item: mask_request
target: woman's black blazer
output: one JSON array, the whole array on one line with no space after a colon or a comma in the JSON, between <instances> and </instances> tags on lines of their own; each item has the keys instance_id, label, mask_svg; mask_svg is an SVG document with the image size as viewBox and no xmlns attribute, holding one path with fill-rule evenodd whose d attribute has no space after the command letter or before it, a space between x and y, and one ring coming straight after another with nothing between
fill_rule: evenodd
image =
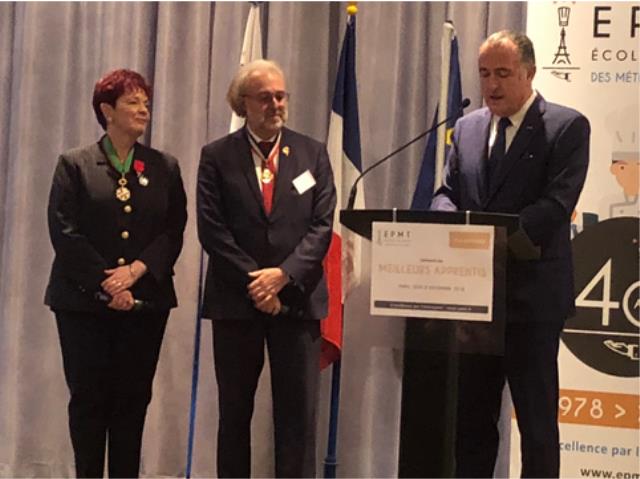
<instances>
[{"instance_id":1,"label":"woman's black blazer","mask_svg":"<svg viewBox=\"0 0 640 479\"><path fill-rule=\"evenodd\" d=\"M184 231L187 218L185 193L177 160L172 156L136 143L134 147L134 159L144 166L143 176L149 180L145 187L132 167L126 177L131 194L130 200L122 203L115 195L120 175L111 164L101 147L101 142L75 149L62 154L59 158L54 175L49 199L48 214L49 231L55 254L44 302L54 310L91 311L107 311L106 303L95 298L102 290L100 284L106 277L104 270L139 259L147 265L149 271L131 288L134 298L144 301L154 309L165 310L176 306L177 302L173 282L173 267L182 248Z\"/></svg>"}]
</instances>

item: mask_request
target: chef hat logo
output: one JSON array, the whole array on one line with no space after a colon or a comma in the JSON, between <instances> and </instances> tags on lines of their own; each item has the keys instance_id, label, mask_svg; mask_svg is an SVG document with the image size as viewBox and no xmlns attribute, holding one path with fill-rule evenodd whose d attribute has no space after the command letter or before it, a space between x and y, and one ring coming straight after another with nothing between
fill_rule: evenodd
<instances>
[{"instance_id":1,"label":"chef hat logo","mask_svg":"<svg viewBox=\"0 0 640 479\"><path fill-rule=\"evenodd\" d=\"M611 136L612 143L611 154L611 158L612 162L621 161L640 161L640 150L638 126L638 107L628 107L621 111L612 112L608 117L606 124Z\"/></svg>"}]
</instances>

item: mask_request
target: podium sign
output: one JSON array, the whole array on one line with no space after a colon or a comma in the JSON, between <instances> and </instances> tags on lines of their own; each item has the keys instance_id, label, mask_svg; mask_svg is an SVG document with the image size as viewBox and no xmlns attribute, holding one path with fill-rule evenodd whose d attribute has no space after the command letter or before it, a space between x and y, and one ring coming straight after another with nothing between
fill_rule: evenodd
<instances>
[{"instance_id":1,"label":"podium sign","mask_svg":"<svg viewBox=\"0 0 640 479\"><path fill-rule=\"evenodd\" d=\"M372 226L371 314L376 315L451 320L490 322L493 316L494 255L494 226L479 225L380 222L373 221Z\"/></svg>"}]
</instances>

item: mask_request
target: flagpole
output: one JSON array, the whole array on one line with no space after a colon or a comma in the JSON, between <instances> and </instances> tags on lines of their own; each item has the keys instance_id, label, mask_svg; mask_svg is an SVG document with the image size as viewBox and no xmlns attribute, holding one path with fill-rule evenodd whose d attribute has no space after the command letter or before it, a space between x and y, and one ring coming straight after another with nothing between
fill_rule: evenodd
<instances>
[{"instance_id":1,"label":"flagpole","mask_svg":"<svg viewBox=\"0 0 640 479\"><path fill-rule=\"evenodd\" d=\"M341 359L337 359L332 365L331 393L330 404L330 411L329 426L327 446L327 453L324 460L324 477L328 479L332 479L336 478L337 460L337 438L338 420L340 396Z\"/></svg>"},{"instance_id":2,"label":"flagpole","mask_svg":"<svg viewBox=\"0 0 640 479\"><path fill-rule=\"evenodd\" d=\"M347 8L347 25L341 51L335 91L332 106L332 117L330 121L327 145L338 188L338 208L344 207L343 203L348 197L349 188L355 178L362 170L360 148L360 141L355 72L355 23L358 10L356 2L349 2ZM360 270L353 261L355 255L359 256L358 240L352 241L349 234L343 227L338 238L340 246L337 261L341 279L337 290L341 303L339 319L343 325L344 313L344 301L350 289L356 285ZM341 362L339 358L332 363L329 428L327 442L327 451L324 463L324 477L330 479L336 478L337 462L337 445L340 391ZM345 274L344 261L352 266L351 274ZM334 114L339 111L341 122L336 122ZM342 325L339 340L341 347L342 341ZM335 129L339 123L341 132ZM361 196L362 206L365 198ZM335 220L337 222L337 210Z\"/></svg>"},{"instance_id":3,"label":"flagpole","mask_svg":"<svg viewBox=\"0 0 640 479\"><path fill-rule=\"evenodd\" d=\"M441 41L441 76L440 93L438 109L438 122L443 122L447 117L448 113L448 101L449 79L451 58L451 40L455 34L455 30L452 23L448 21L443 24L443 31ZM442 174L444 166L445 144L447 125L443 124L437 129L436 157L434 183L434 193L442 184Z\"/></svg>"},{"instance_id":4,"label":"flagpole","mask_svg":"<svg viewBox=\"0 0 640 479\"><path fill-rule=\"evenodd\" d=\"M203 290L204 252L202 248L200 250L198 284L196 319L196 325L194 339L194 347L192 369L192 380L188 436L187 463L185 477L189 479L191 476L193 452L195 442L195 424L197 405L197 398L199 371L199 366L201 335L201 322Z\"/></svg>"}]
</instances>

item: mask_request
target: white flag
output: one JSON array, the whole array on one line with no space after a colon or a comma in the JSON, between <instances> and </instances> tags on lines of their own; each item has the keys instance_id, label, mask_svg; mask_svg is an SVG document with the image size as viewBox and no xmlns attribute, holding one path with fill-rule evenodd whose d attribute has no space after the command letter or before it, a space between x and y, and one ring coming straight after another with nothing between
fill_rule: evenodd
<instances>
[{"instance_id":1,"label":"white flag","mask_svg":"<svg viewBox=\"0 0 640 479\"><path fill-rule=\"evenodd\" d=\"M252 3L250 9L245 30L240 60L240 66L244 65L254 60L263 58L262 47L262 39L260 21L260 10L258 4ZM244 126L244 118L239 117L233 112L230 124L230 132L234 132Z\"/></svg>"}]
</instances>

